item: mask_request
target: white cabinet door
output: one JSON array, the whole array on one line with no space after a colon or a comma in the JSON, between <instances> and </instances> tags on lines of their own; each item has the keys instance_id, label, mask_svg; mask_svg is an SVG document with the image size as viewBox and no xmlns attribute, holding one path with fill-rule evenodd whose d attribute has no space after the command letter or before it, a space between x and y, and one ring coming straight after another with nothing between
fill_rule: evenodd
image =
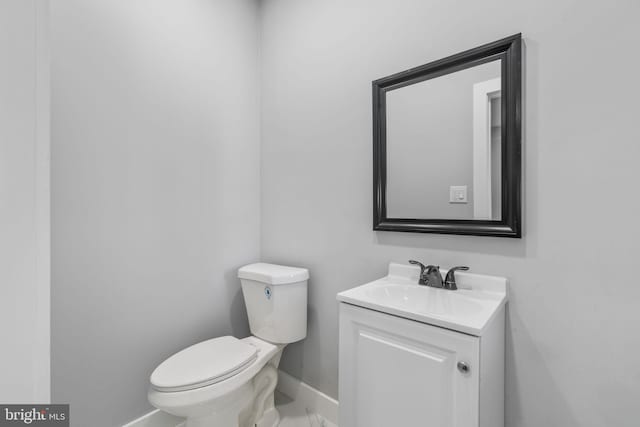
<instances>
[{"instance_id":1,"label":"white cabinet door","mask_svg":"<svg viewBox=\"0 0 640 427\"><path fill-rule=\"evenodd\" d=\"M339 375L340 427L478 427L479 395L479 338L346 304L340 303L340 370ZM461 372L457 366L458 362L464 362L469 368L467 373Z\"/></svg>"}]
</instances>

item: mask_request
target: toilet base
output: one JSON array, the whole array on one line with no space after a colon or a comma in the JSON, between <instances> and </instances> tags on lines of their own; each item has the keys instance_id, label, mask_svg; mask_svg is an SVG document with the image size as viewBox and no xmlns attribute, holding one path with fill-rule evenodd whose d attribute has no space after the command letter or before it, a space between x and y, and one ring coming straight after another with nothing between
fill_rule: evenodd
<instances>
[{"instance_id":1,"label":"toilet base","mask_svg":"<svg viewBox=\"0 0 640 427\"><path fill-rule=\"evenodd\" d=\"M255 425L255 427L278 427L280 420L280 416L279 411L275 408L271 408L264 413L262 418ZM216 426L223 422L237 422L235 417L231 420L225 421L216 416L215 420L208 420L205 418L195 419L191 419L189 425L186 420L178 425L177 427L207 427ZM239 424L229 424L227 425L234 426ZM254 427L254 425L249 426Z\"/></svg>"},{"instance_id":2,"label":"toilet base","mask_svg":"<svg viewBox=\"0 0 640 427\"><path fill-rule=\"evenodd\" d=\"M280 416L278 411L275 407L265 411L262 418L256 423L256 427L277 427L280 422Z\"/></svg>"},{"instance_id":3,"label":"toilet base","mask_svg":"<svg viewBox=\"0 0 640 427\"><path fill-rule=\"evenodd\" d=\"M214 409L205 404L198 410L193 411L194 415L188 416L183 427L254 427L250 424L246 425L240 422L239 415L248 407L252 407L253 393L251 385L247 384L224 398Z\"/></svg>"}]
</instances>

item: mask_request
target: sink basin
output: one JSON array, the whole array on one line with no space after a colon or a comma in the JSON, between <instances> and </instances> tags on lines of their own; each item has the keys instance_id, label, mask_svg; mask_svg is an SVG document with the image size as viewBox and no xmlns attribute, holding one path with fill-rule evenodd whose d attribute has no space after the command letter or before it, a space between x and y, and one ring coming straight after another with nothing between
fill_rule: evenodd
<instances>
[{"instance_id":1,"label":"sink basin","mask_svg":"<svg viewBox=\"0 0 640 427\"><path fill-rule=\"evenodd\" d=\"M439 289L411 284L387 283L380 283L362 290L370 300L384 301L388 305L409 311L413 311L423 313L431 313L437 315L464 316L473 315L481 312L483 307L481 303L456 292L443 292Z\"/></svg>"},{"instance_id":2,"label":"sink basin","mask_svg":"<svg viewBox=\"0 0 640 427\"><path fill-rule=\"evenodd\" d=\"M481 336L486 326L497 312L505 305L507 298L506 291L507 285L506 278L462 272L455 272L459 289L454 291L418 285L419 268L415 266L391 263L389 267L389 273L386 277L337 294L337 299L341 302L359 306L405 318L454 330L476 336ZM446 269L441 274L446 275Z\"/></svg>"}]
</instances>

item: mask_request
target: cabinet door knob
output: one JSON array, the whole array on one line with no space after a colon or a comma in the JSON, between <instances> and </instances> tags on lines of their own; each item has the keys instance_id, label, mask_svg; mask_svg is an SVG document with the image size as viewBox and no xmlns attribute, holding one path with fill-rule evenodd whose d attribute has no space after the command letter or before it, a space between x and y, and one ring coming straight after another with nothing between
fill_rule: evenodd
<instances>
[{"instance_id":1,"label":"cabinet door knob","mask_svg":"<svg viewBox=\"0 0 640 427\"><path fill-rule=\"evenodd\" d=\"M464 362L463 363L462 361L457 363L457 367L460 372L465 374L469 372L470 371L470 367Z\"/></svg>"}]
</instances>

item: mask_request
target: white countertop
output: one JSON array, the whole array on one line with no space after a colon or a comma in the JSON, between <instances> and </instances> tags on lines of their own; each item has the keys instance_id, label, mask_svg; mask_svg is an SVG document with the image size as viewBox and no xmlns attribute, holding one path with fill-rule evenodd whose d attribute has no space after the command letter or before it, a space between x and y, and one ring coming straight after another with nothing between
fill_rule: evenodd
<instances>
[{"instance_id":1,"label":"white countertop","mask_svg":"<svg viewBox=\"0 0 640 427\"><path fill-rule=\"evenodd\" d=\"M464 272L456 272L456 280L459 289L455 291L419 285L418 280L420 270L418 266L390 263L388 275L380 279L339 293L336 298L342 302L453 330L480 337L494 316L507 302L507 278L490 276ZM442 270L443 278L447 270Z\"/></svg>"}]
</instances>

